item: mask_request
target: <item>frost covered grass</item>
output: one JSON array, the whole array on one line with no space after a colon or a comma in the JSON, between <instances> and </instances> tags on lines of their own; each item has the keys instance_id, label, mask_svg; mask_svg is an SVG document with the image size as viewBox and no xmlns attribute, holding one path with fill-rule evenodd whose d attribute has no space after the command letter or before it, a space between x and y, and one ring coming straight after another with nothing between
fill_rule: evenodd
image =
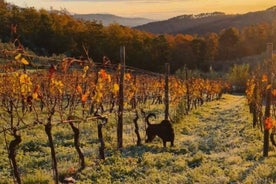
<instances>
[{"instance_id":1,"label":"frost covered grass","mask_svg":"<svg viewBox=\"0 0 276 184\"><path fill-rule=\"evenodd\" d=\"M106 157L105 161L97 159L98 147L96 128L92 124L81 125L81 145L86 158L87 167L81 172L76 174L74 171L78 168L78 164L77 155L73 147L73 137L68 127L62 126L55 130L54 134L55 138L60 175L63 176L72 176L76 179L77 183L144 183L157 183L164 184L168 183L172 184L187 183L220 183L276 183L276 158L275 149L271 146L268 158L262 158L262 132L258 129L252 129L252 122L244 96L223 95L222 99L205 104L201 107L190 112L189 115L183 115L180 122L174 123L176 138L174 147L163 148L160 139L156 139L153 143L148 144L144 144L144 135L141 131L143 141L143 145L139 147L135 146L135 137L130 117L124 128L124 148L120 150L116 150L116 130L115 121L108 124L104 127L103 132L106 143ZM42 129L38 129L34 131L24 132L23 140L18 151L18 162L21 169L21 173L24 183L51 183L51 163L49 149L47 146L47 141ZM3 139L1 138L1 147L0 151L3 159L0 162L0 183L12 183L7 156L7 154L4 149ZM144 124L140 122L141 130Z\"/></svg>"}]
</instances>

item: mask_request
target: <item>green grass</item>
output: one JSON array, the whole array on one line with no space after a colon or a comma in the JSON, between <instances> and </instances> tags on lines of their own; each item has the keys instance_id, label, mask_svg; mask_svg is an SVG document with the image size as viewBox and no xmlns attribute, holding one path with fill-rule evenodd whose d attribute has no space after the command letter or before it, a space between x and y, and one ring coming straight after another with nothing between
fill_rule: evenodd
<instances>
[{"instance_id":1,"label":"green grass","mask_svg":"<svg viewBox=\"0 0 276 184\"><path fill-rule=\"evenodd\" d=\"M132 120L134 114L126 114L124 125L124 146L121 150L117 150L116 135L116 117L110 117L110 121L103 128L103 135L106 143L105 160L98 160L98 149L97 130L96 122L84 123L80 124L81 134L81 146L84 152L87 166L82 172L74 173L78 168L78 158L73 143L73 135L68 125L60 125L53 128L53 132L58 161L59 172L62 177L73 176L79 184L92 183L150 183L170 184L187 183L220 183L276 183L276 158L275 149L271 146L268 158L262 158L262 132L258 129L253 129L245 96L223 95L223 99L205 104L180 118L179 122L174 123L176 138L174 147L163 148L160 139L156 139L153 143L145 144L144 123L140 118L139 122L143 145L139 147L135 146L136 142ZM19 147L17 157L22 178L24 183L51 183L51 165L50 152L45 134L42 126L35 129L25 131L21 133L23 140ZM12 183L12 178L5 148L4 139L0 137L0 152L2 156L0 162L0 183ZM160 113L157 118L163 119ZM156 112L162 112L160 107Z\"/></svg>"}]
</instances>

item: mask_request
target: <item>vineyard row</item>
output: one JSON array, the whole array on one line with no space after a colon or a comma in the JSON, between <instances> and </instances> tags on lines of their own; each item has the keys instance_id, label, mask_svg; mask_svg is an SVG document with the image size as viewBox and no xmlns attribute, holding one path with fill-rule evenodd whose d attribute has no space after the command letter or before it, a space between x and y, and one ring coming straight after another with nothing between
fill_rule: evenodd
<instances>
[{"instance_id":1,"label":"vineyard row","mask_svg":"<svg viewBox=\"0 0 276 184\"><path fill-rule=\"evenodd\" d=\"M163 75L129 67L127 67L123 64L113 65L110 63L98 64L71 59L64 59L55 65L53 64L47 69L31 69L31 64L28 58L22 54L17 53L13 56L12 60L1 66L0 91L1 111L0 120L1 133L5 135L5 142L14 178L17 183L21 183L20 175L16 159L16 150L18 145L22 142L21 131L28 130L37 126L44 126L45 132L47 136L51 152L53 175L54 181L58 184L58 172L56 155L52 131L53 126L59 124L69 124L74 134L74 144L80 160L80 170L85 169L85 159L80 147L79 138L80 131L76 123L98 119L98 136L100 143L100 158L104 158L104 148L103 135L101 131L102 127L107 121L110 114L114 113L118 115L118 125L117 130L118 144L118 148L122 147L123 123L123 113L126 111L142 111L147 104L160 104L169 103L167 106L172 105L182 104L184 110L183 114L188 113L191 109L203 104L206 101L219 98L225 89L229 86L223 81L216 81L198 78L187 78L183 80L169 74ZM136 123L136 130L137 138L139 138L139 128ZM5 52L5 57L10 57L11 53Z\"/></svg>"}]
</instances>

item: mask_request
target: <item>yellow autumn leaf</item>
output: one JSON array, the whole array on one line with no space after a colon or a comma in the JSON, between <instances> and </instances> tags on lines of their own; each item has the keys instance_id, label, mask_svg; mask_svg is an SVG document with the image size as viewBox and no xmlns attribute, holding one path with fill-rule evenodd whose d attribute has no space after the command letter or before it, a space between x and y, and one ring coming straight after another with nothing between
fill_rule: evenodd
<instances>
[{"instance_id":1,"label":"yellow autumn leaf","mask_svg":"<svg viewBox=\"0 0 276 184\"><path fill-rule=\"evenodd\" d=\"M86 73L88 71L89 67L90 66L85 66L83 69L84 72Z\"/></svg>"},{"instance_id":2,"label":"yellow autumn leaf","mask_svg":"<svg viewBox=\"0 0 276 184\"><path fill-rule=\"evenodd\" d=\"M30 63L24 58L22 58L21 61L24 65L28 65Z\"/></svg>"},{"instance_id":3,"label":"yellow autumn leaf","mask_svg":"<svg viewBox=\"0 0 276 184\"><path fill-rule=\"evenodd\" d=\"M270 89L272 85L270 84L271 85L267 85L266 89Z\"/></svg>"},{"instance_id":4,"label":"yellow autumn leaf","mask_svg":"<svg viewBox=\"0 0 276 184\"><path fill-rule=\"evenodd\" d=\"M111 82L111 77L108 73L107 77L107 81L110 82Z\"/></svg>"},{"instance_id":5,"label":"yellow autumn leaf","mask_svg":"<svg viewBox=\"0 0 276 184\"><path fill-rule=\"evenodd\" d=\"M22 74L21 76L20 74L19 81L23 86L23 84L30 85L32 84L30 77L26 74Z\"/></svg>"},{"instance_id":6,"label":"yellow autumn leaf","mask_svg":"<svg viewBox=\"0 0 276 184\"><path fill-rule=\"evenodd\" d=\"M21 53L20 53L14 57L16 58L14 59L19 60L21 57Z\"/></svg>"},{"instance_id":7,"label":"yellow autumn leaf","mask_svg":"<svg viewBox=\"0 0 276 184\"><path fill-rule=\"evenodd\" d=\"M101 91L103 89L104 85L102 82L99 82L96 87L97 92L98 91Z\"/></svg>"},{"instance_id":8,"label":"yellow autumn leaf","mask_svg":"<svg viewBox=\"0 0 276 184\"><path fill-rule=\"evenodd\" d=\"M98 92L97 92L94 97L94 100L98 103L100 103L102 99L103 95L102 93Z\"/></svg>"},{"instance_id":9,"label":"yellow autumn leaf","mask_svg":"<svg viewBox=\"0 0 276 184\"><path fill-rule=\"evenodd\" d=\"M36 100L38 99L38 93L36 92L35 91L32 95L33 99Z\"/></svg>"},{"instance_id":10,"label":"yellow autumn leaf","mask_svg":"<svg viewBox=\"0 0 276 184\"><path fill-rule=\"evenodd\" d=\"M276 120L274 118L272 121L272 125L275 126L276 126Z\"/></svg>"},{"instance_id":11,"label":"yellow autumn leaf","mask_svg":"<svg viewBox=\"0 0 276 184\"><path fill-rule=\"evenodd\" d=\"M82 76L84 79L87 75L87 72L89 68L89 66L85 66L83 69L83 73L84 72Z\"/></svg>"},{"instance_id":12,"label":"yellow autumn leaf","mask_svg":"<svg viewBox=\"0 0 276 184\"><path fill-rule=\"evenodd\" d=\"M119 86L116 82L113 87L113 91L115 92L119 91Z\"/></svg>"}]
</instances>

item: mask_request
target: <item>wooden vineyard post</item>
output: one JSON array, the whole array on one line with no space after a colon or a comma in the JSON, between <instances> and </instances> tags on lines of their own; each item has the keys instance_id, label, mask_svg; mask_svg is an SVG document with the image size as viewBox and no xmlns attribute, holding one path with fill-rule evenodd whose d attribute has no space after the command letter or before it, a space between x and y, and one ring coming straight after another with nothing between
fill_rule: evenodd
<instances>
[{"instance_id":1,"label":"wooden vineyard post","mask_svg":"<svg viewBox=\"0 0 276 184\"><path fill-rule=\"evenodd\" d=\"M169 79L170 67L169 63L165 63L165 71L166 69L165 78L165 120L168 120L169 118Z\"/></svg>"},{"instance_id":2,"label":"wooden vineyard post","mask_svg":"<svg viewBox=\"0 0 276 184\"><path fill-rule=\"evenodd\" d=\"M185 67L185 73L186 85L187 91L186 95L187 101L186 99L187 106L186 104L186 109L187 115L190 110L190 88L188 78L189 77L188 74L188 69L189 68Z\"/></svg>"},{"instance_id":3,"label":"wooden vineyard post","mask_svg":"<svg viewBox=\"0 0 276 184\"><path fill-rule=\"evenodd\" d=\"M118 112L118 116L117 133L117 144L118 149L123 147L123 122L124 98L124 82L125 64L125 46L121 46L120 49L120 53L121 65L120 74L119 89L119 93L118 105L119 107Z\"/></svg>"},{"instance_id":4,"label":"wooden vineyard post","mask_svg":"<svg viewBox=\"0 0 276 184\"><path fill-rule=\"evenodd\" d=\"M267 46L267 80L268 78L267 85L268 86L266 89L266 98L265 115L265 120L271 116L271 112L270 114L271 108L271 93L272 89L271 84L271 74L273 66L273 59L272 61L273 55L273 45L272 43L268 43ZM266 157L268 156L269 146L269 130L266 126L264 129L264 134L263 151L263 156Z\"/></svg>"},{"instance_id":5,"label":"wooden vineyard post","mask_svg":"<svg viewBox=\"0 0 276 184\"><path fill-rule=\"evenodd\" d=\"M134 92L134 94L131 100L131 105L132 109L136 109L137 105L136 96L136 92ZM134 75L133 78L133 83L135 87L136 85L136 75Z\"/></svg>"}]
</instances>

